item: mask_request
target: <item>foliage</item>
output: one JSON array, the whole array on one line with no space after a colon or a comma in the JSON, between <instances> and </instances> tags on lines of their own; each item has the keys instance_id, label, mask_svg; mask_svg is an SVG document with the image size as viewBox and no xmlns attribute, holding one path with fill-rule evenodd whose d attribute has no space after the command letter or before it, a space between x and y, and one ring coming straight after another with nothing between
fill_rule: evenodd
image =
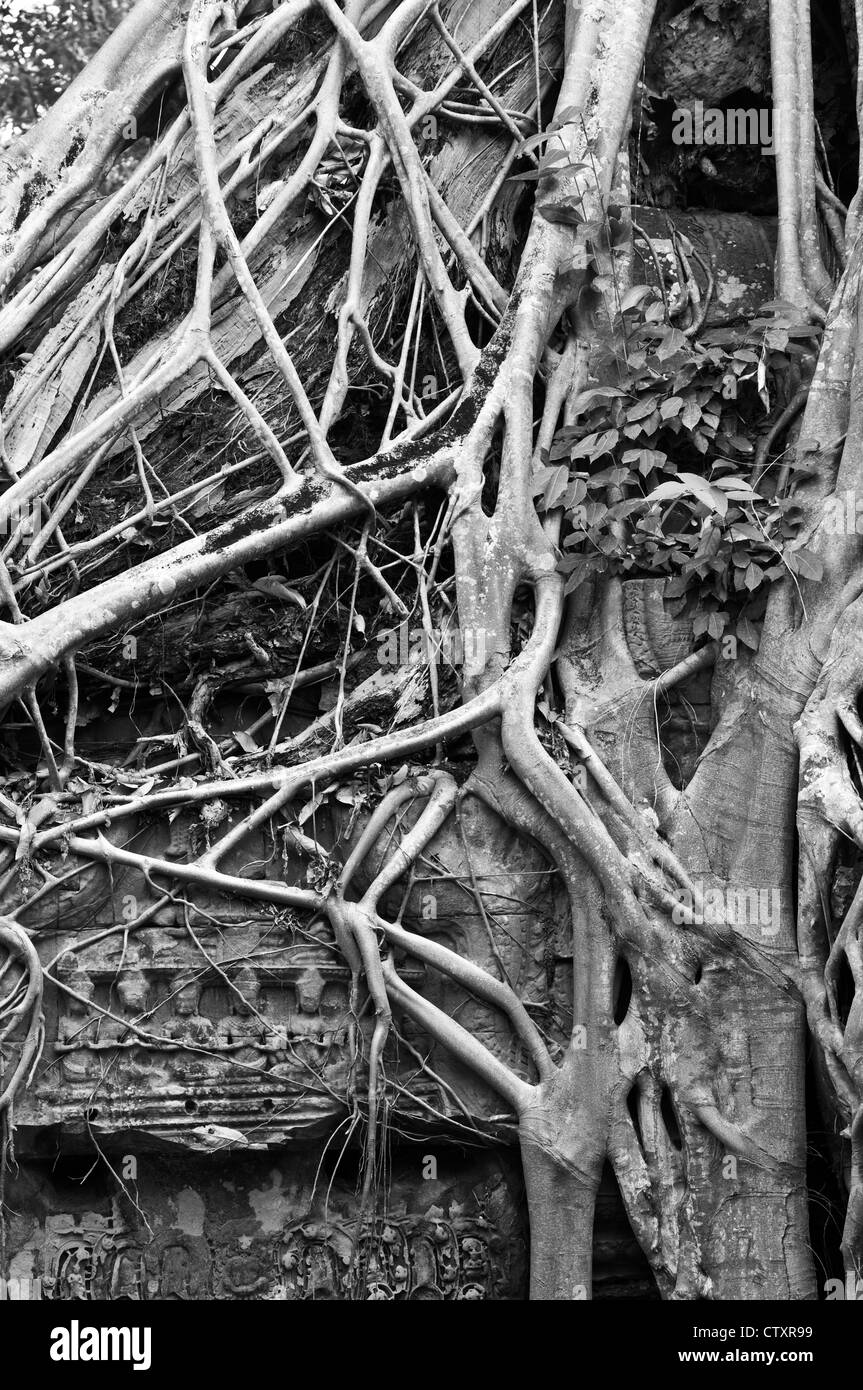
<instances>
[{"instance_id":1,"label":"foliage","mask_svg":"<svg viewBox=\"0 0 863 1390\"><path fill-rule=\"evenodd\" d=\"M7 143L34 122L57 98L119 22L130 6L130 0L59 0L55 3L33 0L0 0L0 142Z\"/></svg>"},{"instance_id":2,"label":"foliage","mask_svg":"<svg viewBox=\"0 0 863 1390\"><path fill-rule=\"evenodd\" d=\"M570 591L591 576L604 573L670 577L666 596L697 603L696 634L719 638L733 619L737 636L749 647L758 646L754 623L761 614L767 586L789 573L817 579L821 570L800 536L801 510L793 495L776 495L769 469L753 478L753 436L763 429L812 328L800 322L792 306L778 302L766 305L741 334L725 330L706 331L697 342L668 321L662 296L648 284L631 288L619 302L626 328L623 360L598 360L597 372L617 381L612 385L592 385L573 402L577 422L558 431L546 459L535 474L534 489L541 511L563 507L569 526L561 565ZM790 461L790 470L806 466Z\"/></svg>"}]
</instances>

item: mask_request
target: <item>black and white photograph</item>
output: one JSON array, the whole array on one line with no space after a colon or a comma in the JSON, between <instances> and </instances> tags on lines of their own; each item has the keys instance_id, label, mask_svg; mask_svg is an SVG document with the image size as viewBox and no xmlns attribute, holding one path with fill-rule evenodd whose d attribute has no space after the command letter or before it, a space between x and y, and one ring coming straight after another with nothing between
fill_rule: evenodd
<instances>
[{"instance_id":1,"label":"black and white photograph","mask_svg":"<svg viewBox=\"0 0 863 1390\"><path fill-rule=\"evenodd\" d=\"M322 1350L345 1315L260 1306L302 1302L592 1303L569 1314L582 1349L619 1342L617 1369L712 1364L820 1367L856 1324L826 1305L863 1297L863 0L0 0L0 1327L25 1334L34 1372L61 1383L95 1363L191 1380L201 1328L256 1376L250 1329L276 1347L299 1327ZM367 1313L356 1338L396 1334L405 1316ZM471 1336L477 1314L447 1313Z\"/></svg>"}]
</instances>

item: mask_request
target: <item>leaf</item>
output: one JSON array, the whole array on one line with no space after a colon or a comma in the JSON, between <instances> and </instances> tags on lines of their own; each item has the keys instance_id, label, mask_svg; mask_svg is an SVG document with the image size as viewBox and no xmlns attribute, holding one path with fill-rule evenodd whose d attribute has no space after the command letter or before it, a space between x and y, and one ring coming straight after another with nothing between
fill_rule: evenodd
<instances>
[{"instance_id":1,"label":"leaf","mask_svg":"<svg viewBox=\"0 0 863 1390\"><path fill-rule=\"evenodd\" d=\"M534 149L547 142L550 138L548 132L540 132L524 140L519 144L517 153L521 155L526 153Z\"/></svg>"},{"instance_id":2,"label":"leaf","mask_svg":"<svg viewBox=\"0 0 863 1390\"><path fill-rule=\"evenodd\" d=\"M231 732L236 742L243 751L247 753L255 753L261 751L260 746L251 734L242 730L235 730Z\"/></svg>"},{"instance_id":3,"label":"leaf","mask_svg":"<svg viewBox=\"0 0 863 1390\"><path fill-rule=\"evenodd\" d=\"M729 496L737 500L744 498L751 500L764 500L754 490L750 484L744 480L734 477L725 477L713 480L713 485L725 490Z\"/></svg>"},{"instance_id":4,"label":"leaf","mask_svg":"<svg viewBox=\"0 0 863 1390\"><path fill-rule=\"evenodd\" d=\"M307 607L306 601L299 592L285 585L277 576L267 575L253 581L252 587L261 592L273 597L277 597L294 604L302 609Z\"/></svg>"},{"instance_id":5,"label":"leaf","mask_svg":"<svg viewBox=\"0 0 863 1390\"><path fill-rule=\"evenodd\" d=\"M644 505L644 498L634 498L615 503L608 511L608 517L609 521L615 521L619 519L625 519L633 513L641 509Z\"/></svg>"},{"instance_id":6,"label":"leaf","mask_svg":"<svg viewBox=\"0 0 863 1390\"><path fill-rule=\"evenodd\" d=\"M650 286L644 284L633 286L625 292L621 300L620 309L624 313L638 306L652 291Z\"/></svg>"},{"instance_id":7,"label":"leaf","mask_svg":"<svg viewBox=\"0 0 863 1390\"><path fill-rule=\"evenodd\" d=\"M688 346L688 341L682 331L676 328L671 328L670 332L665 335L657 350L657 355L660 361L665 361L675 353L681 351Z\"/></svg>"},{"instance_id":8,"label":"leaf","mask_svg":"<svg viewBox=\"0 0 863 1390\"><path fill-rule=\"evenodd\" d=\"M823 564L819 557L804 547L793 552L797 571L805 578L817 581L821 579L823 574Z\"/></svg>"},{"instance_id":9,"label":"leaf","mask_svg":"<svg viewBox=\"0 0 863 1390\"><path fill-rule=\"evenodd\" d=\"M752 561L747 568L744 577L744 583L746 588L751 591L757 589L764 579L764 571L756 562Z\"/></svg>"},{"instance_id":10,"label":"leaf","mask_svg":"<svg viewBox=\"0 0 863 1390\"><path fill-rule=\"evenodd\" d=\"M579 205L581 200L570 198L562 198L536 205L536 210L541 217L549 223L562 225L581 226L585 224L584 214Z\"/></svg>"},{"instance_id":11,"label":"leaf","mask_svg":"<svg viewBox=\"0 0 863 1390\"><path fill-rule=\"evenodd\" d=\"M584 501L587 495L587 483L583 477L577 477L568 487L562 499L562 505L569 511Z\"/></svg>"},{"instance_id":12,"label":"leaf","mask_svg":"<svg viewBox=\"0 0 863 1390\"><path fill-rule=\"evenodd\" d=\"M570 557L579 563L577 568L573 568L565 586L565 593L571 593L576 589L595 572L602 572L606 566L606 561L599 557L592 556L588 557L580 556Z\"/></svg>"},{"instance_id":13,"label":"leaf","mask_svg":"<svg viewBox=\"0 0 863 1390\"><path fill-rule=\"evenodd\" d=\"M678 474L679 481L686 484L691 493L712 511L718 512L721 517L726 515L728 507L728 501L725 493L698 475L686 472Z\"/></svg>"},{"instance_id":14,"label":"leaf","mask_svg":"<svg viewBox=\"0 0 863 1390\"><path fill-rule=\"evenodd\" d=\"M559 717L558 713L551 709L547 700L543 699L537 702L537 709L549 723L554 723L558 721Z\"/></svg>"},{"instance_id":15,"label":"leaf","mask_svg":"<svg viewBox=\"0 0 863 1390\"><path fill-rule=\"evenodd\" d=\"M619 466L610 466L593 475L588 482L594 488L609 485L618 486L630 479L630 470Z\"/></svg>"},{"instance_id":16,"label":"leaf","mask_svg":"<svg viewBox=\"0 0 863 1390\"><path fill-rule=\"evenodd\" d=\"M567 125L577 121L582 122L583 118L582 107L570 106L562 109L556 112L554 120L549 124L548 131L553 132L563 128ZM590 166L584 164L585 169Z\"/></svg>"},{"instance_id":17,"label":"leaf","mask_svg":"<svg viewBox=\"0 0 863 1390\"><path fill-rule=\"evenodd\" d=\"M759 395L766 411L770 411L770 401L769 394L767 390L767 373L766 360L763 351L758 361L757 374L757 387Z\"/></svg>"},{"instance_id":18,"label":"leaf","mask_svg":"<svg viewBox=\"0 0 863 1390\"><path fill-rule=\"evenodd\" d=\"M584 456L593 459L611 451L619 441L619 432L615 430L607 430L599 433L595 432L587 436L578 444L573 447L570 456L574 460Z\"/></svg>"},{"instance_id":19,"label":"leaf","mask_svg":"<svg viewBox=\"0 0 863 1390\"><path fill-rule=\"evenodd\" d=\"M770 313L785 318L790 323L799 321L800 311L792 301L779 298L764 303L758 306L759 314Z\"/></svg>"},{"instance_id":20,"label":"leaf","mask_svg":"<svg viewBox=\"0 0 863 1390\"><path fill-rule=\"evenodd\" d=\"M743 454L748 457L754 454L754 447L749 440L739 435L735 434L728 437L728 444L737 452Z\"/></svg>"},{"instance_id":21,"label":"leaf","mask_svg":"<svg viewBox=\"0 0 863 1390\"><path fill-rule=\"evenodd\" d=\"M653 414L657 404L657 396L650 396L638 402L626 410L626 418L628 423L634 423L644 419Z\"/></svg>"},{"instance_id":22,"label":"leaf","mask_svg":"<svg viewBox=\"0 0 863 1390\"><path fill-rule=\"evenodd\" d=\"M585 413L597 400L609 398L619 398L625 394L621 388L599 386L580 392L574 399L572 403L572 412L574 416Z\"/></svg>"},{"instance_id":23,"label":"leaf","mask_svg":"<svg viewBox=\"0 0 863 1390\"><path fill-rule=\"evenodd\" d=\"M654 469L662 468L667 462L667 455L663 452L645 448L643 449L632 449L625 451L622 457L622 463L636 463L639 473L645 476Z\"/></svg>"},{"instance_id":24,"label":"leaf","mask_svg":"<svg viewBox=\"0 0 863 1390\"><path fill-rule=\"evenodd\" d=\"M301 826L314 814L324 801L327 796L334 790L336 784L330 784L310 799L302 809L297 817L297 823Z\"/></svg>"},{"instance_id":25,"label":"leaf","mask_svg":"<svg viewBox=\"0 0 863 1390\"><path fill-rule=\"evenodd\" d=\"M553 467L542 467L535 472L534 479L533 496L541 495L544 509L549 510L554 508L567 490L569 479L569 469L567 465L563 464Z\"/></svg>"},{"instance_id":26,"label":"leaf","mask_svg":"<svg viewBox=\"0 0 863 1390\"><path fill-rule=\"evenodd\" d=\"M560 167L584 169L591 167L584 164L573 165L565 162L569 160L569 153L564 146L559 143L547 150L543 160L543 164L549 166L554 166L554 172L557 173Z\"/></svg>"},{"instance_id":27,"label":"leaf","mask_svg":"<svg viewBox=\"0 0 863 1390\"><path fill-rule=\"evenodd\" d=\"M661 501L679 498L686 493L687 489L677 481L670 481L659 485L648 494L646 499L648 502Z\"/></svg>"}]
</instances>

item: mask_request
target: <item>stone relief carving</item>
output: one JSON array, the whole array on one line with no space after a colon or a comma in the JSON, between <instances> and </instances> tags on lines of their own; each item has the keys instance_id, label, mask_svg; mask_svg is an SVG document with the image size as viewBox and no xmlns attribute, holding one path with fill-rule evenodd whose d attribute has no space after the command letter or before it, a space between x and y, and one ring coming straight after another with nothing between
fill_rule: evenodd
<instances>
[{"instance_id":1,"label":"stone relief carving","mask_svg":"<svg viewBox=\"0 0 863 1390\"><path fill-rule=\"evenodd\" d=\"M262 974L248 967L232 975L229 986L220 975L199 973L192 979L183 971L169 973L136 965L107 982L104 967L90 973L70 954L62 959L57 976L70 992L64 992L60 1001L55 1049L62 1057L63 1075L71 1081L84 1081L99 1073L98 1052L116 1053L123 1080L151 1077L157 1070L176 1080L206 1079L220 1059L239 1063L243 1069L269 1070L280 1076L303 1075L339 1064L347 1036L348 990L345 971L313 964ZM204 995L210 995L210 1013L205 1013Z\"/></svg>"},{"instance_id":2,"label":"stone relief carving","mask_svg":"<svg viewBox=\"0 0 863 1390\"><path fill-rule=\"evenodd\" d=\"M329 1227L317 1222L295 1222L285 1234L276 1289L270 1296L287 1300L319 1299L381 1301L406 1300L484 1300L500 1297L505 1278L502 1262L494 1254L494 1234L481 1219L449 1221L433 1216L381 1222L376 1232L358 1236L355 1226Z\"/></svg>"},{"instance_id":3,"label":"stone relief carving","mask_svg":"<svg viewBox=\"0 0 863 1390\"><path fill-rule=\"evenodd\" d=\"M172 1232L143 1245L127 1234L92 1233L63 1240L50 1252L42 1284L42 1297L59 1301L186 1299L205 1296L212 1287L217 1298L298 1301L486 1300L506 1296L507 1273L496 1233L482 1218L445 1219L435 1216L380 1221L374 1231L360 1234L355 1225L304 1221L292 1222L274 1244L247 1237L230 1247L182 1239Z\"/></svg>"}]
</instances>

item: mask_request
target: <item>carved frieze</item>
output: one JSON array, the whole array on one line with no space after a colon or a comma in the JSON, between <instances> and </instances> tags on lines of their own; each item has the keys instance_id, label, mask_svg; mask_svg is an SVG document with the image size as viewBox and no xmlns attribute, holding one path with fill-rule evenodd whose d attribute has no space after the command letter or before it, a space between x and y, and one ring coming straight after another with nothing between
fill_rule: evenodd
<instances>
[{"instance_id":1,"label":"carved frieze","mask_svg":"<svg viewBox=\"0 0 863 1390\"><path fill-rule=\"evenodd\" d=\"M317 1162L310 1159L291 1164L257 1157L240 1169L224 1169L202 1160L148 1160L139 1174L133 1204L118 1182L96 1195L76 1194L72 1204L62 1187L54 1192L49 1172L34 1174L33 1190L44 1210L31 1212L28 1237L19 1243L18 1270L44 1298L58 1301L196 1299L296 1301L480 1300L521 1297L524 1272L524 1243L519 1204L520 1184L509 1168L492 1155L465 1160L452 1153L439 1159L447 1179L418 1180L416 1161L398 1157L386 1210L357 1221L354 1185L337 1174L324 1201L315 1185Z\"/></svg>"}]
</instances>

